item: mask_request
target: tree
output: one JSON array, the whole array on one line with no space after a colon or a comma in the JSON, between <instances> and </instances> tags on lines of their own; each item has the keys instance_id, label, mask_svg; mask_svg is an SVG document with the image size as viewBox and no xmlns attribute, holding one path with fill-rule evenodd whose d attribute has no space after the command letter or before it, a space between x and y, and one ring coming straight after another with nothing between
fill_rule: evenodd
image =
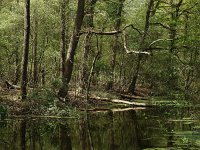
<instances>
[{"instance_id":1,"label":"tree","mask_svg":"<svg viewBox=\"0 0 200 150\"><path fill-rule=\"evenodd\" d=\"M62 85L62 86L59 91L58 95L63 98L65 98L67 96L69 83L71 79L73 69L74 61L75 52L77 47L78 41L79 43L80 32L84 16L84 12L85 0L78 0L78 5L76 14L76 18L75 20L73 33L71 37L70 43L68 48L67 57L65 62L64 79Z\"/></svg>"},{"instance_id":2,"label":"tree","mask_svg":"<svg viewBox=\"0 0 200 150\"><path fill-rule=\"evenodd\" d=\"M29 48L30 32L30 0L25 0L25 7L24 24L24 46L23 50L22 65L22 71L21 88L21 92L22 100L25 100L27 97L27 72L28 62Z\"/></svg>"},{"instance_id":3,"label":"tree","mask_svg":"<svg viewBox=\"0 0 200 150\"><path fill-rule=\"evenodd\" d=\"M66 53L66 46L67 42L66 39L67 41L66 32L66 6L68 5L69 1L70 0L61 0L61 59L62 75L62 76L63 81L65 77L64 76L65 67Z\"/></svg>"},{"instance_id":4,"label":"tree","mask_svg":"<svg viewBox=\"0 0 200 150\"><path fill-rule=\"evenodd\" d=\"M34 86L37 86L38 78L38 25L37 12L38 11L34 10L34 15L33 13L34 17L33 15L34 24L33 22L34 27L33 36L33 80Z\"/></svg>"},{"instance_id":5,"label":"tree","mask_svg":"<svg viewBox=\"0 0 200 150\"><path fill-rule=\"evenodd\" d=\"M20 39L19 38L19 33L17 32L19 32L19 28L17 23L16 32L17 33L18 33L17 35L16 33L16 38L17 36L16 40L16 44L15 48L16 46L15 53L15 77L14 84L17 85L20 79L20 58L19 47L20 49L19 42ZM17 3L16 7L19 7L19 0L17 0L16 3Z\"/></svg>"},{"instance_id":6,"label":"tree","mask_svg":"<svg viewBox=\"0 0 200 150\"><path fill-rule=\"evenodd\" d=\"M83 62L81 66L80 84L80 92L84 92L86 89L88 83L89 71L89 56L91 52L92 48L92 34L89 33L85 35L84 47L83 51L82 62ZM87 7L86 11L87 13L85 17L84 24L85 24L85 28L89 30L93 30L94 28L94 24L93 20L94 14L95 5L97 1L98 0L86 0Z\"/></svg>"},{"instance_id":7,"label":"tree","mask_svg":"<svg viewBox=\"0 0 200 150\"><path fill-rule=\"evenodd\" d=\"M117 53L120 49L120 45L119 36L117 33L115 36L114 34L113 42L111 44L112 53L110 65L111 68L109 80L107 84L107 87L105 87L109 90L113 89L113 87L115 79L115 75L116 61L116 57ZM119 0L116 5L116 7L114 7L116 14L112 14L114 15L115 22L114 20L114 28L116 31L120 30L120 29L122 22L122 13L123 9L124 5L123 7L124 0Z\"/></svg>"},{"instance_id":8,"label":"tree","mask_svg":"<svg viewBox=\"0 0 200 150\"><path fill-rule=\"evenodd\" d=\"M149 30L150 22L151 12L153 7L154 1L155 0L150 0L148 4L148 7L146 13L146 18L144 30L140 40L139 49L140 51L144 49L145 45L145 41ZM135 68L135 71L133 75L132 76L131 82L128 89L128 92L133 93L135 92L136 84L138 77L139 72L141 65L142 56L143 56L142 54L138 54L136 65L134 68Z\"/></svg>"}]
</instances>

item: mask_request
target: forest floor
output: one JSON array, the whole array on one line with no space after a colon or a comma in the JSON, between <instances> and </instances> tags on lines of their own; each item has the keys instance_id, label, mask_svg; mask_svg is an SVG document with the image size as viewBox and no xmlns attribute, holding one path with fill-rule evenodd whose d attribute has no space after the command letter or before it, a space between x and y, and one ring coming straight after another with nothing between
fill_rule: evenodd
<instances>
[{"instance_id":1,"label":"forest floor","mask_svg":"<svg viewBox=\"0 0 200 150\"><path fill-rule=\"evenodd\" d=\"M119 94L119 92L113 92L115 91L110 92L100 91L92 91L90 97L87 102L85 95L77 94L76 92L70 91L69 92L69 96L70 100L66 101L64 101L52 94L50 97L55 100L49 102L47 94L45 98L45 92L41 92L41 89L38 93L36 93L44 96L42 100L40 96L31 97L26 101L21 101L20 94L20 89L12 89L2 88L0 85L0 114L5 111L10 115L52 115L52 109L55 109L55 107L60 110L64 110L71 108L75 108L82 111L87 109L88 110L92 111L93 110L103 110L110 109L115 107L119 108L131 106L131 107L135 106L140 107L147 107L149 106L149 102L147 101L147 97L143 96L139 96L127 94ZM31 90L29 90L29 93L35 93Z\"/></svg>"},{"instance_id":2,"label":"forest floor","mask_svg":"<svg viewBox=\"0 0 200 150\"><path fill-rule=\"evenodd\" d=\"M69 100L63 100L59 98L51 91L47 91L44 89L37 90L29 89L29 97L27 101L21 101L20 94L20 89L10 89L0 87L0 118L4 112L11 116L28 115L55 115L53 116L65 115L71 110L86 111L84 110L95 111L102 111L121 108L134 108L138 107L143 108L159 106L172 106L185 105L185 103L176 100L172 100L156 97L149 97L147 92L143 89L137 90L137 95L133 95L126 93L122 93L114 91L102 91L98 90L96 91L92 91L88 100L86 100L86 96L73 91L69 91Z\"/></svg>"}]
</instances>

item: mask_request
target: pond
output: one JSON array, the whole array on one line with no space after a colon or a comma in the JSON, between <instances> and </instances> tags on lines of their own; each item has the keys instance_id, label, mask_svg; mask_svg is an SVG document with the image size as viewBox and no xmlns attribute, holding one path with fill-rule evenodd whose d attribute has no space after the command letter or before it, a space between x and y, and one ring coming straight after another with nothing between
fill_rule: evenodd
<instances>
[{"instance_id":1,"label":"pond","mask_svg":"<svg viewBox=\"0 0 200 150\"><path fill-rule=\"evenodd\" d=\"M26 150L72 150L92 150L90 149L99 150L159 150L170 149L174 150L189 149L194 150L200 149L200 130L199 109L190 108L158 107L159 108L137 109L129 109L108 111L96 112L88 112L87 118L85 113L78 118L63 118L59 119L47 118L34 118L24 119L20 118L16 119L7 119L3 121L0 121L0 150Z\"/></svg>"}]
</instances>

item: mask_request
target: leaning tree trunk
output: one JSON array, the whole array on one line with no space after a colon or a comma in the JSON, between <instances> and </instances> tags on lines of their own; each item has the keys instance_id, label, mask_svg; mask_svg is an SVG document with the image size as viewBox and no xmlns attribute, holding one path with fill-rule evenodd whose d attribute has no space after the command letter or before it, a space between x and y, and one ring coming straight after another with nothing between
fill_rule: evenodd
<instances>
[{"instance_id":1,"label":"leaning tree trunk","mask_svg":"<svg viewBox=\"0 0 200 150\"><path fill-rule=\"evenodd\" d=\"M85 0L78 0L78 6L76 16L74 27L74 29L70 42L68 49L67 55L65 63L64 77L63 81L62 86L59 91L58 95L63 98L65 98L67 96L68 90L68 86L71 79L72 74L73 70L73 66L74 62L75 51L77 47L79 40L80 32L84 16L84 12Z\"/></svg>"},{"instance_id":2,"label":"leaning tree trunk","mask_svg":"<svg viewBox=\"0 0 200 150\"><path fill-rule=\"evenodd\" d=\"M146 38L149 30L150 22L150 18L152 7L153 9L154 0L150 0L146 13L146 18L144 30L143 34L140 41L139 49L142 50L144 47ZM129 85L128 92L132 93L133 95L135 92L135 90L138 77L139 72L141 65L142 58L142 54L138 54L137 60L135 68L135 71L132 77L131 84Z\"/></svg>"},{"instance_id":3,"label":"leaning tree trunk","mask_svg":"<svg viewBox=\"0 0 200 150\"><path fill-rule=\"evenodd\" d=\"M30 0L25 0L25 8L24 25L24 45L22 61L22 73L21 88L21 92L22 100L25 100L27 97L27 76L28 60L29 48L30 32Z\"/></svg>"}]
</instances>

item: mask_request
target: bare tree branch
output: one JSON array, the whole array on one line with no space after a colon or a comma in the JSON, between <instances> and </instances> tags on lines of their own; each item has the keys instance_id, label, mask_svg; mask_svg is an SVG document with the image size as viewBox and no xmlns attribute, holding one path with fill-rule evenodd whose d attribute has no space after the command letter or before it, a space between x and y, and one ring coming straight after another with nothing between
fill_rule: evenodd
<instances>
[{"instance_id":1,"label":"bare tree branch","mask_svg":"<svg viewBox=\"0 0 200 150\"><path fill-rule=\"evenodd\" d=\"M149 44L149 48L156 43L162 41L170 41L174 39L158 39L154 41Z\"/></svg>"},{"instance_id":2,"label":"bare tree branch","mask_svg":"<svg viewBox=\"0 0 200 150\"><path fill-rule=\"evenodd\" d=\"M199 2L196 3L192 6L183 10L179 15L180 16L184 14L185 13L191 14L190 10L191 10L200 3L197 3Z\"/></svg>"},{"instance_id":3,"label":"bare tree branch","mask_svg":"<svg viewBox=\"0 0 200 150\"><path fill-rule=\"evenodd\" d=\"M172 29L168 26L158 22L154 23L150 23L150 25L160 26L168 30L172 31L174 29Z\"/></svg>"},{"instance_id":4,"label":"bare tree branch","mask_svg":"<svg viewBox=\"0 0 200 150\"><path fill-rule=\"evenodd\" d=\"M121 30L117 31L111 31L107 32L97 31L89 30L87 31L82 31L80 32L81 36L83 34L89 34L102 35L113 35L122 33L122 31Z\"/></svg>"},{"instance_id":5,"label":"bare tree branch","mask_svg":"<svg viewBox=\"0 0 200 150\"><path fill-rule=\"evenodd\" d=\"M132 24L128 25L127 25L123 28L123 32L126 28L130 27L135 30L141 35L142 35L142 32Z\"/></svg>"},{"instance_id":6,"label":"bare tree branch","mask_svg":"<svg viewBox=\"0 0 200 150\"><path fill-rule=\"evenodd\" d=\"M161 0L158 0L154 8L151 13L151 16L154 16L155 15L158 8L161 2Z\"/></svg>"},{"instance_id":7,"label":"bare tree branch","mask_svg":"<svg viewBox=\"0 0 200 150\"><path fill-rule=\"evenodd\" d=\"M130 25L126 25L122 30L114 31L103 32L101 31L96 31L92 30L82 31L79 33L80 35L84 34L88 34L103 35L113 35L122 33L123 31L130 27L134 30L136 30L141 36L142 32L137 28L133 26L135 25L131 24Z\"/></svg>"},{"instance_id":8,"label":"bare tree branch","mask_svg":"<svg viewBox=\"0 0 200 150\"><path fill-rule=\"evenodd\" d=\"M149 47L142 50L146 51L159 50L163 50L165 48L159 47Z\"/></svg>"},{"instance_id":9,"label":"bare tree branch","mask_svg":"<svg viewBox=\"0 0 200 150\"><path fill-rule=\"evenodd\" d=\"M124 44L124 48L127 54L135 53L136 54L143 54L150 55L150 53L145 51L135 51L131 50L133 51L128 50L127 45L125 32L124 30L123 38Z\"/></svg>"}]
</instances>

